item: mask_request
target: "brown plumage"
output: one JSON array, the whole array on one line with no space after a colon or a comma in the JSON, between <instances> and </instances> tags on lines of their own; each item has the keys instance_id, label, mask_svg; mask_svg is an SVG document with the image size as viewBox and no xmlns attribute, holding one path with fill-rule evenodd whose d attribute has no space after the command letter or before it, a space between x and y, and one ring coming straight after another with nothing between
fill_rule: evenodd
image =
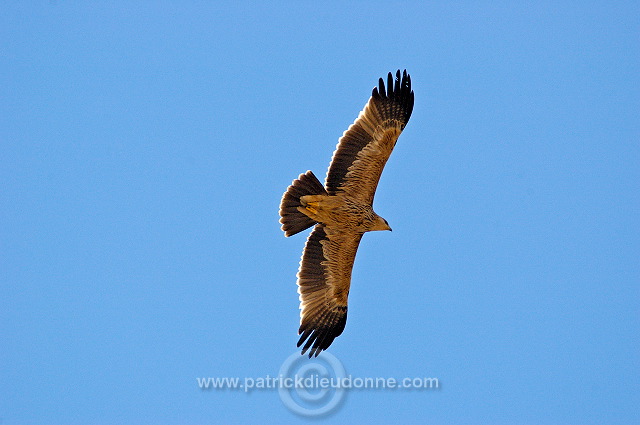
<instances>
[{"instance_id":1,"label":"brown plumage","mask_svg":"<svg viewBox=\"0 0 640 425\"><path fill-rule=\"evenodd\" d=\"M360 240L366 231L391 230L387 222L373 211L372 204L380 176L400 134L411 116L414 100L410 77L405 70L401 76L398 69L395 80L389 72L386 87L382 77L361 113L340 139L332 159L324 187L311 171L301 174L284 193L280 207L280 220L285 236L291 236L316 224L306 242L297 276L298 291L300 295L301 320L298 347L304 343L302 355L309 350L309 358L328 348L336 337L343 332L346 322L348 297L351 279L351 272Z\"/></svg>"}]
</instances>

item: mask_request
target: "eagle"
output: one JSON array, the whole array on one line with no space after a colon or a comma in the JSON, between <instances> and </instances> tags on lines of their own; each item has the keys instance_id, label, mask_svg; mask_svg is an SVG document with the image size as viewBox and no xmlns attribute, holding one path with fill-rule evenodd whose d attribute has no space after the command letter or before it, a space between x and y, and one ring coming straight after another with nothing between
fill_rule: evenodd
<instances>
[{"instance_id":1,"label":"eagle","mask_svg":"<svg viewBox=\"0 0 640 425\"><path fill-rule=\"evenodd\" d=\"M370 231L392 230L387 221L375 213L372 206L377 186L384 167L393 150L399 136L408 122L414 106L414 93L411 88L410 74L397 70L394 81L392 73L388 73L386 87L384 80L380 77L378 86L373 88L371 96L364 108L338 141L323 185L311 171L302 174L292 182L282 197L279 210L281 227L287 238L315 225L306 242L297 274L297 281L300 304L300 322L298 347L303 345L302 356L309 350L309 358L317 356L329 347L345 328L347 316L347 304L351 281L351 274L358 246L364 233Z\"/></svg>"}]
</instances>

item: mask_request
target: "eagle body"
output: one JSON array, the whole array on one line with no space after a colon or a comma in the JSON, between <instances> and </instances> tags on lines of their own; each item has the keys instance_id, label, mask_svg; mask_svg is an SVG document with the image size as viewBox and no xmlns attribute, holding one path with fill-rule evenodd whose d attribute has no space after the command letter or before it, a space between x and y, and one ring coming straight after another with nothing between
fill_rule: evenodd
<instances>
[{"instance_id":1,"label":"eagle body","mask_svg":"<svg viewBox=\"0 0 640 425\"><path fill-rule=\"evenodd\" d=\"M341 229L341 231L354 234L377 230L391 230L386 220L376 214L370 204L361 202L348 196L312 195L305 195L300 198L301 206L297 207L298 210L313 220L333 229Z\"/></svg>"},{"instance_id":2,"label":"eagle body","mask_svg":"<svg viewBox=\"0 0 640 425\"><path fill-rule=\"evenodd\" d=\"M301 174L289 187L282 197L280 208L280 220L285 236L290 236L314 226L306 242L297 276L301 314L298 347L304 344L302 354L309 352L309 358L328 348L336 337L342 333L346 324L348 298L353 265L361 237L368 231L391 230L386 220L375 213L372 206L375 193L383 169L411 115L414 103L410 76L404 70L402 77L398 69L395 80L390 72L387 77L387 86L381 77L378 86L373 89L371 97L358 117L339 140L323 185L311 171Z\"/></svg>"}]
</instances>

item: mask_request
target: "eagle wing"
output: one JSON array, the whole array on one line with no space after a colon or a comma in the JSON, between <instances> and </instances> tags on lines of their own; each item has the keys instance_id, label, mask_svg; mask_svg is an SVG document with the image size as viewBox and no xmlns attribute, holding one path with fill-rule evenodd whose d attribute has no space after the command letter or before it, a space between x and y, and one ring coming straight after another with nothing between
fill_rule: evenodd
<instances>
[{"instance_id":1,"label":"eagle wing","mask_svg":"<svg viewBox=\"0 0 640 425\"><path fill-rule=\"evenodd\" d=\"M398 69L394 82L392 74L388 73L386 91L383 79L379 78L379 85L373 89L371 97L355 121L340 138L329 168L326 180L327 191L331 196L344 192L354 199L371 204L382 172L400 134L410 118L414 103L414 94L411 88L411 80L405 69L401 77Z\"/></svg>"},{"instance_id":2,"label":"eagle wing","mask_svg":"<svg viewBox=\"0 0 640 425\"><path fill-rule=\"evenodd\" d=\"M362 233L346 233L335 230L322 224L317 224L307 240L303 253L297 277L298 291L300 295L301 323L299 330L300 338L297 345L299 347L304 343L302 354L311 349L308 357L316 356L331 345L334 339L342 333L346 324L347 312L347 301L350 285L352 268L359 243L362 237Z\"/></svg>"}]
</instances>

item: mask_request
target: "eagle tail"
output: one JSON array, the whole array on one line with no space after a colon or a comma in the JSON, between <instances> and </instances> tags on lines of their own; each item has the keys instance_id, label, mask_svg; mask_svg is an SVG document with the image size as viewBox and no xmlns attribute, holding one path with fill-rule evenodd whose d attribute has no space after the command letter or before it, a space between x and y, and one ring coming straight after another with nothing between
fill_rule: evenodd
<instances>
[{"instance_id":1,"label":"eagle tail","mask_svg":"<svg viewBox=\"0 0 640 425\"><path fill-rule=\"evenodd\" d=\"M292 183L284 194L281 201L280 208L281 224L286 237L296 234L318 223L297 209L302 206L300 198L307 195L328 195L323 185L311 171L307 171L306 173L302 174Z\"/></svg>"}]
</instances>

